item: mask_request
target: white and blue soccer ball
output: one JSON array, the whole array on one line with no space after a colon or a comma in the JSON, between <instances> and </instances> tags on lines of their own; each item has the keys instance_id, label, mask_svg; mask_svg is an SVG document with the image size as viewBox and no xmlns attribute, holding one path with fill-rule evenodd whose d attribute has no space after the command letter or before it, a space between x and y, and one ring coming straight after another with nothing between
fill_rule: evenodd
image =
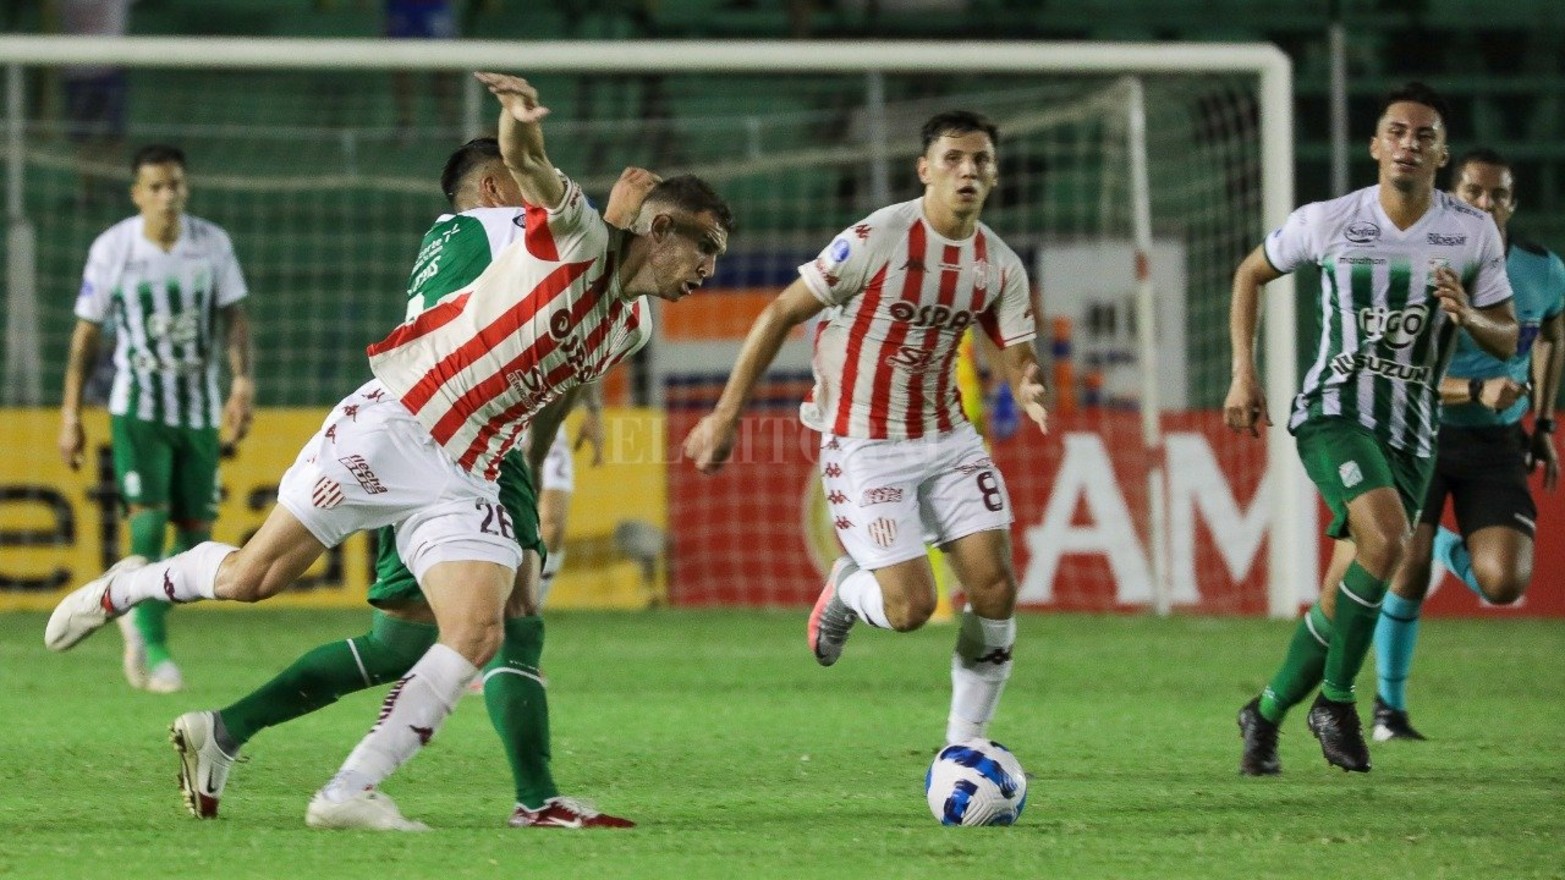
<instances>
[{"instance_id":1,"label":"white and blue soccer ball","mask_svg":"<svg viewBox=\"0 0 1565 880\"><path fill-rule=\"evenodd\" d=\"M927 801L934 816L944 825L978 826L991 825L1011 825L1019 818L1026 804L1027 782L1024 771L1016 757L1001 744L987 739L974 739L948 745L939 752L928 771L925 780Z\"/></svg>"}]
</instances>

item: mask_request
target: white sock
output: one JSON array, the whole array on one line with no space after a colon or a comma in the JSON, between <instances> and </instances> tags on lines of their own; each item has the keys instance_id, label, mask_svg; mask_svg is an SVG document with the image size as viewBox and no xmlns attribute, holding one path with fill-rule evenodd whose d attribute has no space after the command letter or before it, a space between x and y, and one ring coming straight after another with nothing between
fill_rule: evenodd
<instances>
[{"instance_id":1,"label":"white sock","mask_svg":"<svg viewBox=\"0 0 1565 880\"><path fill-rule=\"evenodd\" d=\"M838 583L837 592L839 599L858 615L860 619L874 627L890 629L891 626L884 610L884 598L883 593L873 573L859 568Z\"/></svg>"},{"instance_id":2,"label":"white sock","mask_svg":"<svg viewBox=\"0 0 1565 880\"><path fill-rule=\"evenodd\" d=\"M951 665L952 700L946 737L948 743L985 736L1012 668L1011 654L1016 631L1014 618L999 620L980 618L968 608L961 615L960 629Z\"/></svg>"},{"instance_id":3,"label":"white sock","mask_svg":"<svg viewBox=\"0 0 1565 880\"><path fill-rule=\"evenodd\" d=\"M117 576L111 584L108 592L110 603L120 612L144 601L159 601L173 603L185 603L215 598L215 587L218 571L223 560L239 548L211 540L164 560L152 563L127 575Z\"/></svg>"},{"instance_id":4,"label":"white sock","mask_svg":"<svg viewBox=\"0 0 1565 880\"><path fill-rule=\"evenodd\" d=\"M349 755L339 771L322 791L327 800L341 802L376 786L421 749L440 727L479 670L464 657L448 646L437 643L393 687L383 702L377 722Z\"/></svg>"},{"instance_id":5,"label":"white sock","mask_svg":"<svg viewBox=\"0 0 1565 880\"><path fill-rule=\"evenodd\" d=\"M541 607L547 599L555 578L563 566L565 558L565 550L563 546L559 550L549 553L540 573L538 596L538 603Z\"/></svg>"}]
</instances>

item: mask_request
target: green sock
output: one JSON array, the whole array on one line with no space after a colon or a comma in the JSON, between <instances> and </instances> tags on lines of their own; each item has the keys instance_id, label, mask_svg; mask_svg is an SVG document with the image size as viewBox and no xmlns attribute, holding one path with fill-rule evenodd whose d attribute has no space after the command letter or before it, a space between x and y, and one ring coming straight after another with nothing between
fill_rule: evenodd
<instances>
[{"instance_id":1,"label":"green sock","mask_svg":"<svg viewBox=\"0 0 1565 880\"><path fill-rule=\"evenodd\" d=\"M1382 600L1389 587L1389 581L1376 579L1355 560L1349 567L1337 591L1334 631L1326 657L1322 692L1326 699L1338 702L1354 702L1354 684L1369 651L1378 619Z\"/></svg>"},{"instance_id":2,"label":"green sock","mask_svg":"<svg viewBox=\"0 0 1565 880\"><path fill-rule=\"evenodd\" d=\"M1332 637L1333 625L1326 617L1319 603L1315 603L1297 626L1282 666L1262 693L1259 704L1260 714L1272 723L1280 723L1288 710L1304 700L1321 681L1329 643Z\"/></svg>"},{"instance_id":3,"label":"green sock","mask_svg":"<svg viewBox=\"0 0 1565 880\"><path fill-rule=\"evenodd\" d=\"M533 809L541 807L545 801L559 794L550 770L549 728L546 689L538 667L544 642L544 623L540 616L507 619L505 623L505 636L501 649L484 670L484 696L492 722L501 739L512 769L518 803Z\"/></svg>"},{"instance_id":4,"label":"green sock","mask_svg":"<svg viewBox=\"0 0 1565 880\"><path fill-rule=\"evenodd\" d=\"M438 632L434 625L396 619L376 610L370 632L356 638L322 645L304 654L280 674L218 714L236 744L243 744L264 728L286 722L333 703L343 695L398 679L409 670L437 640Z\"/></svg>"},{"instance_id":5,"label":"green sock","mask_svg":"<svg viewBox=\"0 0 1565 880\"><path fill-rule=\"evenodd\" d=\"M168 659L166 618L172 606L163 602L144 602L132 611L132 620L146 646L148 668ZM129 517L131 537L131 553L155 561L162 558L169 513L166 508L147 508Z\"/></svg>"}]
</instances>

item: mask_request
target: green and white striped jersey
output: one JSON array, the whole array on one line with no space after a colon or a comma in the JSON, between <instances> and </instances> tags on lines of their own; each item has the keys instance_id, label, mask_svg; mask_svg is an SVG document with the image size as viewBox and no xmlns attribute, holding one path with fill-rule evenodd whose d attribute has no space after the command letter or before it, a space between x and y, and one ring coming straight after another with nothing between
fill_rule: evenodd
<instances>
[{"instance_id":1,"label":"green and white striped jersey","mask_svg":"<svg viewBox=\"0 0 1565 880\"><path fill-rule=\"evenodd\" d=\"M248 292L228 235L218 225L186 214L180 217L180 236L168 253L145 238L143 219L138 215L123 220L102 233L91 246L74 312L77 318L99 324L112 320L117 342L114 353L115 377L109 401L110 413L171 426L199 429L219 427L222 401L217 388L220 354L216 319L220 310L243 299Z\"/></svg>"},{"instance_id":2,"label":"green and white striped jersey","mask_svg":"<svg viewBox=\"0 0 1565 880\"><path fill-rule=\"evenodd\" d=\"M1310 262L1321 268L1321 288L1315 307L1322 331L1315 358L1294 401L1289 430L1312 418L1348 417L1371 430L1383 444L1423 458L1433 455L1439 418L1438 386L1453 348L1456 325L1447 318L1433 294L1435 269L1444 265L1457 272L1474 307L1485 308L1512 298L1500 235L1491 217L1438 190L1428 211L1410 228L1400 231L1380 206L1378 185L1329 201L1306 204L1266 238L1262 249L1273 267L1284 274Z\"/></svg>"}]
</instances>

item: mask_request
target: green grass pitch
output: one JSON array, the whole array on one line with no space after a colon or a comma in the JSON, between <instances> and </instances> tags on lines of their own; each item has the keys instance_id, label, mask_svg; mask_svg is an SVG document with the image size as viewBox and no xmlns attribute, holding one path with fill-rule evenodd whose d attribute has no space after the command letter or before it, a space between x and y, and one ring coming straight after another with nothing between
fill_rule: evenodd
<instances>
[{"instance_id":1,"label":"green grass pitch","mask_svg":"<svg viewBox=\"0 0 1565 880\"><path fill-rule=\"evenodd\" d=\"M1274 669L1291 627L1262 620L1026 615L1020 619L1017 664L992 734L1015 751L1032 776L1028 810L1015 828L943 829L927 813L921 779L944 728L952 628L936 626L906 636L858 630L838 667L818 669L803 644L804 613L676 612L552 615L545 655L553 715L555 772L562 788L643 823L636 831L509 830L510 780L479 698L467 698L430 747L385 786L408 814L436 828L423 836L311 831L302 824L305 803L374 720L380 688L256 737L231 779L218 822L196 822L181 809L165 727L180 711L225 705L318 642L364 632L367 613L179 610L170 623L191 690L171 697L129 692L119 678L119 635L107 631L65 656L42 649L43 615L0 615L0 878L439 878L1102 878L1514 878L1565 877L1565 624L1534 621L1426 621L1412 692L1414 719L1431 741L1373 745L1374 772L1350 776L1325 765L1297 710L1284 726L1282 778L1241 779L1234 713Z\"/></svg>"}]
</instances>

